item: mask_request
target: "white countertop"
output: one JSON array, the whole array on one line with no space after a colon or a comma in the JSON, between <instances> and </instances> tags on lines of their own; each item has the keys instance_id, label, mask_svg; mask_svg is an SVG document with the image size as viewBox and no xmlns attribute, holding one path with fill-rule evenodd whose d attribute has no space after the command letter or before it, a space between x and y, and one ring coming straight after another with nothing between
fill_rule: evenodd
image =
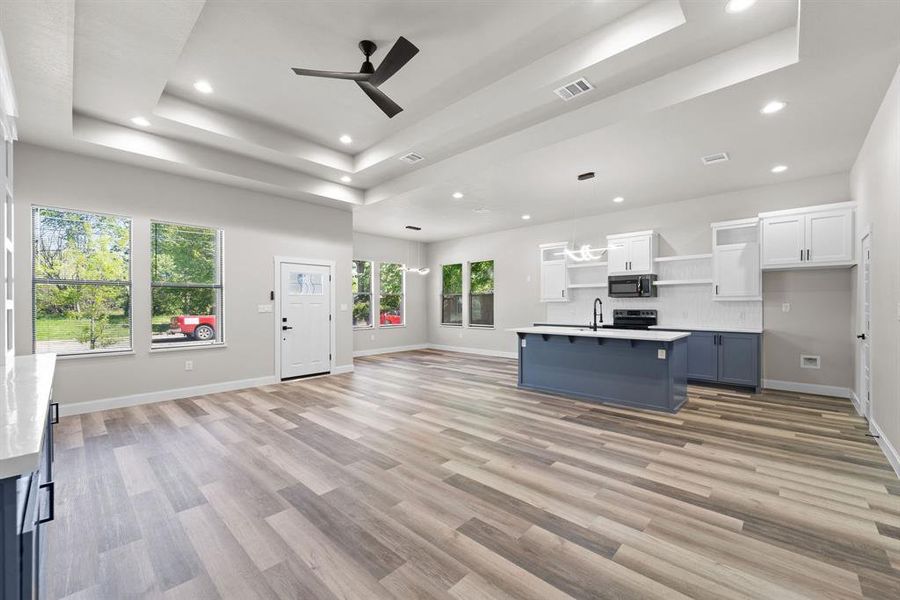
<instances>
[{"instance_id":1,"label":"white countertop","mask_svg":"<svg viewBox=\"0 0 900 600\"><path fill-rule=\"evenodd\" d=\"M764 329L758 328L750 328L730 327L726 326L720 327L703 326L683 325L679 326L663 325L650 326L650 329L658 330L679 331L710 331L732 333L749 333L762 334Z\"/></svg>"},{"instance_id":2,"label":"white countertop","mask_svg":"<svg viewBox=\"0 0 900 600\"><path fill-rule=\"evenodd\" d=\"M4 373L0 373L0 479L17 476L37 469L48 415L51 389L57 355L48 353L16 357L13 365Z\"/></svg>"},{"instance_id":3,"label":"white countertop","mask_svg":"<svg viewBox=\"0 0 900 600\"><path fill-rule=\"evenodd\" d=\"M615 329L599 329L595 331L589 328L569 327L535 326L512 329L508 330L518 333L540 334L583 337L621 339L668 342L688 337L691 333L675 331L637 330Z\"/></svg>"}]
</instances>

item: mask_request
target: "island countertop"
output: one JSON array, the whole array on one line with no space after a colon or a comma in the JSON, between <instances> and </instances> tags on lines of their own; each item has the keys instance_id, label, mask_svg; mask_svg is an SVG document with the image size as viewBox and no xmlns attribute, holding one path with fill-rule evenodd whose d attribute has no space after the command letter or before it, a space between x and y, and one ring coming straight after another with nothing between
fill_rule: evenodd
<instances>
[{"instance_id":1,"label":"island countertop","mask_svg":"<svg viewBox=\"0 0 900 600\"><path fill-rule=\"evenodd\" d=\"M691 336L689 332L681 331L646 330L638 330L616 329L610 328L593 330L585 327L570 327L532 326L528 327L515 328L508 330L520 334L532 334L600 338L636 340L645 341L670 342Z\"/></svg>"},{"instance_id":2,"label":"island countertop","mask_svg":"<svg viewBox=\"0 0 900 600\"><path fill-rule=\"evenodd\" d=\"M0 437L0 479L17 476L37 469L47 422L56 355L48 353L15 357L15 364L4 373L0 373Z\"/></svg>"}]
</instances>

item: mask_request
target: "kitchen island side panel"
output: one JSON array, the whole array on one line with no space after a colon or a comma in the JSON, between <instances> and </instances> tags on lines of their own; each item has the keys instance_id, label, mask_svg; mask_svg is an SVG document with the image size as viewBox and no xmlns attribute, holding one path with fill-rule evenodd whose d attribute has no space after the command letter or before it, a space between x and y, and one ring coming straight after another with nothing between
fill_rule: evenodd
<instances>
[{"instance_id":1,"label":"kitchen island side panel","mask_svg":"<svg viewBox=\"0 0 900 600\"><path fill-rule=\"evenodd\" d=\"M683 402L686 394L686 343L684 339L668 342L520 333L519 338L519 385L524 388L572 396L582 399L675 412ZM660 350L665 350L665 357L660 359Z\"/></svg>"}]
</instances>

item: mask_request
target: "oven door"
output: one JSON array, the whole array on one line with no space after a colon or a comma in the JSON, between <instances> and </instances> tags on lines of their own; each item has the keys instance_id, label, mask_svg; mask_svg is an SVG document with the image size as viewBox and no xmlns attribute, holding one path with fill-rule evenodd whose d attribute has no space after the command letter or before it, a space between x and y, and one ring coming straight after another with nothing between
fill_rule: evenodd
<instances>
[{"instance_id":1,"label":"oven door","mask_svg":"<svg viewBox=\"0 0 900 600\"><path fill-rule=\"evenodd\" d=\"M612 298L625 298L640 297L643 291L641 279L637 277L617 277L613 276L608 278L608 296Z\"/></svg>"}]
</instances>

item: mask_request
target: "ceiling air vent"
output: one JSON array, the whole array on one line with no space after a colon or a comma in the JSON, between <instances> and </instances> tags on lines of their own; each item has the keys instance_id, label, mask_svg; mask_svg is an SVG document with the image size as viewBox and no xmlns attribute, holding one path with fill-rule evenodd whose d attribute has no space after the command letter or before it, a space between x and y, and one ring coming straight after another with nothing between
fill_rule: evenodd
<instances>
[{"instance_id":1,"label":"ceiling air vent","mask_svg":"<svg viewBox=\"0 0 900 600\"><path fill-rule=\"evenodd\" d=\"M555 89L554 92L565 101L567 101L594 88L586 79L581 78Z\"/></svg>"},{"instance_id":2,"label":"ceiling air vent","mask_svg":"<svg viewBox=\"0 0 900 600\"><path fill-rule=\"evenodd\" d=\"M721 162L725 162L729 160L728 154L724 152L708 155L701 158L704 165L709 165Z\"/></svg>"},{"instance_id":3,"label":"ceiling air vent","mask_svg":"<svg viewBox=\"0 0 900 600\"><path fill-rule=\"evenodd\" d=\"M423 160L424 160L424 157L414 152L409 153L400 157L400 160L410 164L414 164Z\"/></svg>"}]
</instances>

